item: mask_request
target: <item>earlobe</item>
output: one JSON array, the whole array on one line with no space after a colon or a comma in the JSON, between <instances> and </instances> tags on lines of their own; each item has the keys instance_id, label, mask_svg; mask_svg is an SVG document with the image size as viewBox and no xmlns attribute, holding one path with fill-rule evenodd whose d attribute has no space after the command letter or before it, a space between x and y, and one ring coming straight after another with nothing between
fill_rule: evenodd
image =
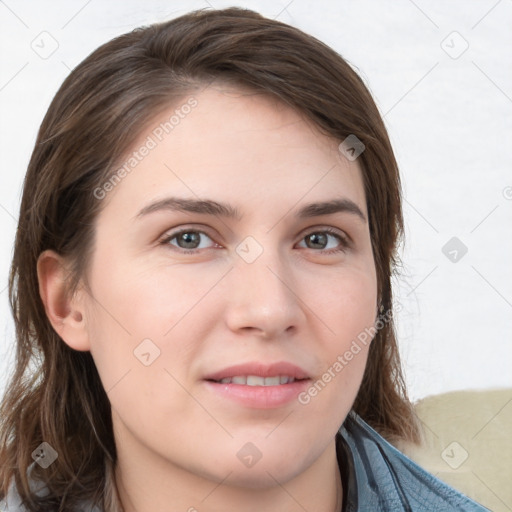
<instances>
[{"instance_id":1,"label":"earlobe","mask_svg":"<svg viewBox=\"0 0 512 512\"><path fill-rule=\"evenodd\" d=\"M68 280L69 272L66 268L64 259L54 251L48 250L40 254L37 264L37 271L39 287L39 293L48 318L54 329L66 344L77 351L90 351L90 346L88 334L86 327L84 306L81 292L69 297L68 288Z\"/></svg>"}]
</instances>

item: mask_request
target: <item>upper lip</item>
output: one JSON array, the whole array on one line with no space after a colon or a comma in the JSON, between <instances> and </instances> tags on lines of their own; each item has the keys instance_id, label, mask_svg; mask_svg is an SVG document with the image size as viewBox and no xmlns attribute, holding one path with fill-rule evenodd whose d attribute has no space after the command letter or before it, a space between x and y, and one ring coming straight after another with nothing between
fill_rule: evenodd
<instances>
[{"instance_id":1,"label":"upper lip","mask_svg":"<svg viewBox=\"0 0 512 512\"><path fill-rule=\"evenodd\" d=\"M292 377L296 379L306 379L310 377L307 372L298 366L288 362L279 362L267 364L260 362L250 362L242 364L234 365L207 375L204 380L213 380L218 381L225 378L231 378L237 376L258 376L262 377L285 376Z\"/></svg>"}]
</instances>

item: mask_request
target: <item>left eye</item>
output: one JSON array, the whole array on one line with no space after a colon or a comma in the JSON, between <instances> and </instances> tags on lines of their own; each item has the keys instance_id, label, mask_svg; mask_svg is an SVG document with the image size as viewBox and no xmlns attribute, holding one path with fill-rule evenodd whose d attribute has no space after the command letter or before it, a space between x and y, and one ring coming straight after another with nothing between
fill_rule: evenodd
<instances>
[{"instance_id":1,"label":"left eye","mask_svg":"<svg viewBox=\"0 0 512 512\"><path fill-rule=\"evenodd\" d=\"M348 246L348 242L346 238L339 233L329 230L323 230L321 231L316 231L306 234L302 240L306 240L306 248L323 250L328 253L341 251L346 249ZM334 244L329 245L329 239L334 240Z\"/></svg>"}]
</instances>

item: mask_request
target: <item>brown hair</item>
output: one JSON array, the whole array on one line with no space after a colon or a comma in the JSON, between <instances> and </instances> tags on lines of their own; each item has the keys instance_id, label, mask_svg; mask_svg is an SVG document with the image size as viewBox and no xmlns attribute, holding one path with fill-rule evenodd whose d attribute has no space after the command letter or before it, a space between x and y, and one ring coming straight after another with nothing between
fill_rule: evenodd
<instances>
[{"instance_id":1,"label":"brown hair","mask_svg":"<svg viewBox=\"0 0 512 512\"><path fill-rule=\"evenodd\" d=\"M365 144L365 150L358 158L363 174L371 238L378 281L378 295L386 312L392 311L391 277L397 265L396 245L403 231L400 184L397 166L384 124L367 88L346 61L330 47L300 30L245 9L233 8L221 10L199 10L164 23L140 28L116 38L97 49L72 71L56 94L41 125L25 179L9 284L10 299L17 335L16 364L0 409L0 499L6 494L12 477L29 511L54 509L62 512L70 510L81 500L92 499L107 511L117 510L114 474L116 459L110 405L90 353L71 350L52 329L38 293L37 258L45 249L53 249L71 262L68 293L73 293L79 280L86 275L94 240L94 223L103 203L92 194L114 173L117 164L156 113L215 80L271 94L309 118L321 132L340 141L353 134ZM388 438L419 439L414 413L406 395L392 319L379 330L370 346L368 362L353 409L366 421ZM35 475L49 488L49 496L37 497L29 488L27 473L33 450L45 440L58 452L58 458L46 471L34 466Z\"/></svg>"}]
</instances>

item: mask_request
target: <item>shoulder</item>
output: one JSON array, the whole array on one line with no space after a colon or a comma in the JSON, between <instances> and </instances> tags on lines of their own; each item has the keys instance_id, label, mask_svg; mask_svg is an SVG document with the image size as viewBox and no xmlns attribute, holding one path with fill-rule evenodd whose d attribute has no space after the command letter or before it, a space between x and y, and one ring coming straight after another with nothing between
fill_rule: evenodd
<instances>
[{"instance_id":1,"label":"shoulder","mask_svg":"<svg viewBox=\"0 0 512 512\"><path fill-rule=\"evenodd\" d=\"M483 512L488 510L430 474L395 448L367 424L355 413L351 412L340 429L337 438L338 462L346 466L344 470L348 484L346 512L354 512L360 510L389 511L397 512L401 511L436 512L457 510L469 512Z\"/></svg>"}]
</instances>

